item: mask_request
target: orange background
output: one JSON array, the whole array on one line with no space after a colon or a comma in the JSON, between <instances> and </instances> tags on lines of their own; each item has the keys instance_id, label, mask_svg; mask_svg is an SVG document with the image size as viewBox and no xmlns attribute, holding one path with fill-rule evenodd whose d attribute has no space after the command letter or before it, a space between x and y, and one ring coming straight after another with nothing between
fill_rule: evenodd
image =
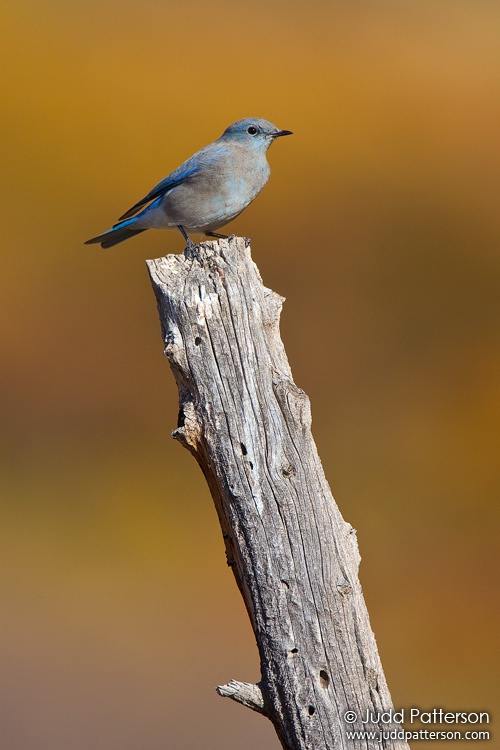
<instances>
[{"instance_id":1,"label":"orange background","mask_svg":"<svg viewBox=\"0 0 500 750\"><path fill-rule=\"evenodd\" d=\"M160 750L279 748L268 721L214 694L214 686L232 679L258 680L258 656L244 608L227 566L211 497L191 456L168 437L177 417L177 393L162 350L156 307L143 259L183 250L182 238L175 232L149 232L111 250L82 246L84 240L102 231L174 167L241 117L258 115L295 132L271 149L272 177L263 194L228 230L252 237L252 251L266 284L286 297L281 329L296 382L311 396L314 432L327 476L345 518L357 528L362 558L360 575L395 706L493 711L498 702L498 537L500 385L500 6L496 0L250 2L69 2L24 0L2 7L2 272L0 282L1 390L0 635L2 647L0 733L4 750Z\"/></svg>"}]
</instances>

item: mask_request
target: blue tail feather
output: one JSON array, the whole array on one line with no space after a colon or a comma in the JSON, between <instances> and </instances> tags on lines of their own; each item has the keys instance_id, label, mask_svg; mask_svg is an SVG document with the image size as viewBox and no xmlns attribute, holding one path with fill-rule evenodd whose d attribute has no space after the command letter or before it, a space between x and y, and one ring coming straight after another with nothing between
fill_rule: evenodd
<instances>
[{"instance_id":1,"label":"blue tail feather","mask_svg":"<svg viewBox=\"0 0 500 750\"><path fill-rule=\"evenodd\" d=\"M136 229L132 228L136 221L137 217L118 223L109 230L97 236L86 241L85 244L101 244L101 248L109 248L124 241L129 238L146 230L147 229Z\"/></svg>"}]
</instances>

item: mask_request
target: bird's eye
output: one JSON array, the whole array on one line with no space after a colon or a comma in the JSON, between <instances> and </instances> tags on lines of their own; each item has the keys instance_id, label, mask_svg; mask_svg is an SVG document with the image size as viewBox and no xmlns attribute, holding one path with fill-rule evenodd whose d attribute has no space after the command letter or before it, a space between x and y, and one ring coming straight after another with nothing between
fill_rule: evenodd
<instances>
[{"instance_id":1,"label":"bird's eye","mask_svg":"<svg viewBox=\"0 0 500 750\"><path fill-rule=\"evenodd\" d=\"M247 128L247 132L252 136L257 134L258 130L255 126L252 125Z\"/></svg>"}]
</instances>

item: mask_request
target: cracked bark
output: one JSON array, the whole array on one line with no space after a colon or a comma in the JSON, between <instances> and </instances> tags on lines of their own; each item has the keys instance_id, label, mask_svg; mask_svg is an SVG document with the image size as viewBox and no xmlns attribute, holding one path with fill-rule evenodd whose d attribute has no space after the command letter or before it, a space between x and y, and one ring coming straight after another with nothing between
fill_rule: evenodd
<instances>
[{"instance_id":1,"label":"cracked bark","mask_svg":"<svg viewBox=\"0 0 500 750\"><path fill-rule=\"evenodd\" d=\"M312 435L309 398L294 383L279 332L279 319L283 298L263 286L257 267L252 262L247 240L233 237L186 248L184 253L147 262L157 301L166 354L179 389L179 425L173 434L194 456L204 472L216 506L226 546L226 554L249 613L259 649L262 679L256 686L232 680L217 692L269 717L285 750L364 750L383 747L398 749L409 748L404 739L348 738L348 732L359 730L392 732L400 726L380 720L380 714L393 709L358 578L359 553L354 529L343 520L326 480ZM345 714L350 711L358 716L352 724L346 721Z\"/></svg>"}]
</instances>

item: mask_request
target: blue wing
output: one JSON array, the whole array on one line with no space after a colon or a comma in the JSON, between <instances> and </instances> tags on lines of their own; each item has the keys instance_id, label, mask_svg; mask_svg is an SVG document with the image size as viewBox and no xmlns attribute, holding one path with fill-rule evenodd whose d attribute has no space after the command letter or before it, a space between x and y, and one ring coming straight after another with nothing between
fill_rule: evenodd
<instances>
[{"instance_id":1,"label":"blue wing","mask_svg":"<svg viewBox=\"0 0 500 750\"><path fill-rule=\"evenodd\" d=\"M162 180L143 198L133 206L118 219L121 221L127 219L135 214L146 204L158 198L179 185L185 182L197 173L199 169L199 165L183 165Z\"/></svg>"}]
</instances>

